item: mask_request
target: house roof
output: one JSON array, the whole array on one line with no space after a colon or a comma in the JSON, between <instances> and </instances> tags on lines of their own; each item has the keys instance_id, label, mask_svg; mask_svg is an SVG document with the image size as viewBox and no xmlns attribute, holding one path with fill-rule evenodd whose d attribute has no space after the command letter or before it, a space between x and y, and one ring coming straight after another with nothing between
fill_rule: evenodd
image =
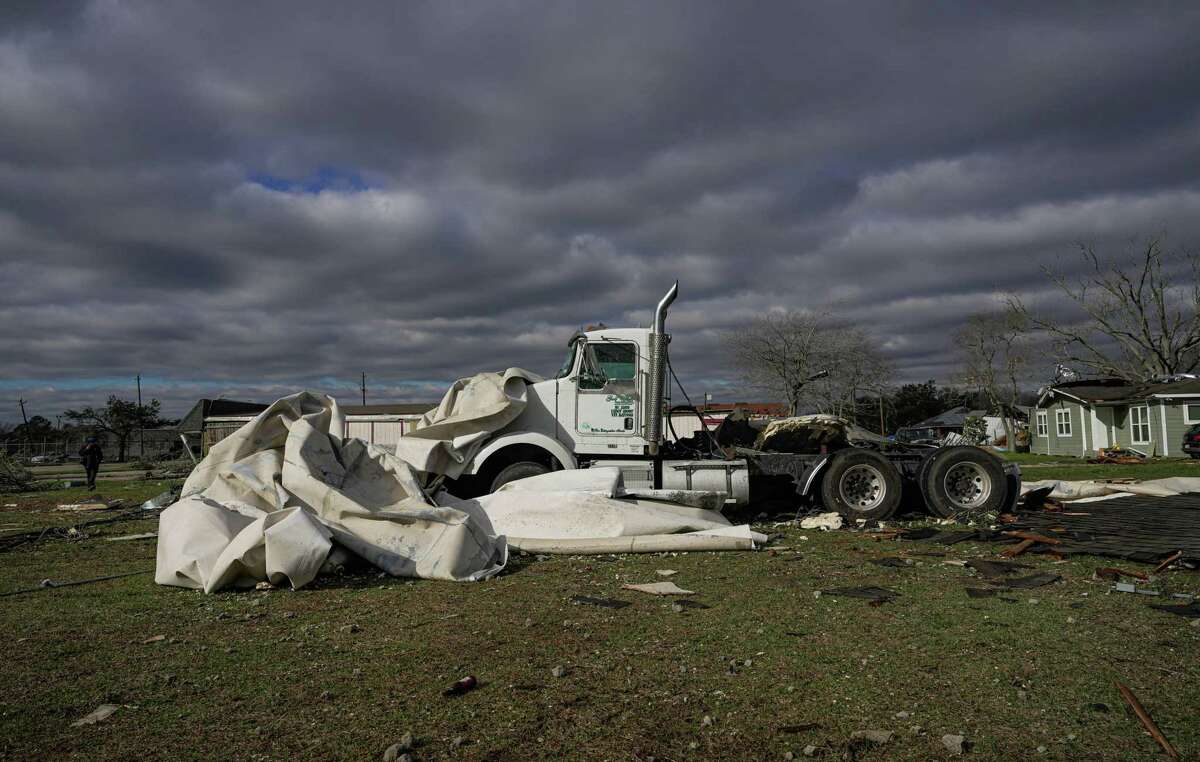
<instances>
[{"instance_id":1,"label":"house roof","mask_svg":"<svg viewBox=\"0 0 1200 762\"><path fill-rule=\"evenodd\" d=\"M1170 381L1152 382L1131 382L1120 379L1092 379L1064 382L1046 388L1038 402L1043 401L1046 395L1056 393L1090 404L1143 400L1152 396L1161 397L1200 395L1200 379L1184 378Z\"/></svg>"},{"instance_id":2,"label":"house roof","mask_svg":"<svg viewBox=\"0 0 1200 762\"><path fill-rule=\"evenodd\" d=\"M957 427L963 426L967 417L971 415L978 415L980 411L971 411L965 406L960 406L944 411L939 414L906 428L934 428Z\"/></svg>"},{"instance_id":3,"label":"house roof","mask_svg":"<svg viewBox=\"0 0 1200 762\"><path fill-rule=\"evenodd\" d=\"M265 404L224 399L200 399L186 415L179 422L177 430L181 432L198 432L202 430L204 419L212 417L229 417L255 415L269 407Z\"/></svg>"}]
</instances>

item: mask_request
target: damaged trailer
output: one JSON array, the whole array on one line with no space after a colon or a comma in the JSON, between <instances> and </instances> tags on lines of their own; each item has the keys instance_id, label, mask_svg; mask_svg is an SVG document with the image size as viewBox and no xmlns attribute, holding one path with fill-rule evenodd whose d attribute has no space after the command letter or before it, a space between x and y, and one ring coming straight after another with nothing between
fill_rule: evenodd
<instances>
[{"instance_id":1,"label":"damaged trailer","mask_svg":"<svg viewBox=\"0 0 1200 762\"><path fill-rule=\"evenodd\" d=\"M942 519L979 520L1012 510L1020 496L1021 480L1019 467L977 447L966 445L936 446L899 443L879 436L832 415L812 415L773 421L763 426L735 414L724 421L708 438L725 453L748 463L753 483L760 484L773 477L783 477L788 489L808 504L835 511L850 519L885 520L902 508L923 509ZM704 441L689 443L693 447L704 446Z\"/></svg>"}]
</instances>

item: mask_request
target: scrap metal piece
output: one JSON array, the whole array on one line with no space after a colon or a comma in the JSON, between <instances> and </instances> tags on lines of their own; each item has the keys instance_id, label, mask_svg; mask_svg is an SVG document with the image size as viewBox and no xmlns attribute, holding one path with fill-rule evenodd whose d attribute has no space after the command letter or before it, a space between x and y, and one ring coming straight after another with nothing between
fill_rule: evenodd
<instances>
[{"instance_id":1,"label":"scrap metal piece","mask_svg":"<svg viewBox=\"0 0 1200 762\"><path fill-rule=\"evenodd\" d=\"M1178 753L1166 738L1140 702L1130 689L1119 681L1114 681L1115 685L1126 702L1146 729L1165 751L1169 758L1176 761L1180 759Z\"/></svg>"}]
</instances>

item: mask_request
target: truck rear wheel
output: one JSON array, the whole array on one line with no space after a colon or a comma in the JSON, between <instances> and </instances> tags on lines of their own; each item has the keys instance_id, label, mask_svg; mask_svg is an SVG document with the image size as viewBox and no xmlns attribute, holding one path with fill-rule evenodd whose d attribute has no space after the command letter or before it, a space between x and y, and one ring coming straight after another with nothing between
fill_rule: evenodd
<instances>
[{"instance_id":1,"label":"truck rear wheel","mask_svg":"<svg viewBox=\"0 0 1200 762\"><path fill-rule=\"evenodd\" d=\"M881 520L890 517L900 504L902 484L901 476L897 470L886 458L870 450L846 449L832 457L821 484L821 495L824 506L829 510L836 511L849 519L862 519Z\"/></svg>"},{"instance_id":2,"label":"truck rear wheel","mask_svg":"<svg viewBox=\"0 0 1200 762\"><path fill-rule=\"evenodd\" d=\"M493 480L489 492L495 492L506 483L533 476L549 473L550 469L546 465L530 461L522 461L508 465L499 472Z\"/></svg>"},{"instance_id":3,"label":"truck rear wheel","mask_svg":"<svg viewBox=\"0 0 1200 762\"><path fill-rule=\"evenodd\" d=\"M938 449L922 466L920 482L926 504L931 513L939 517L957 519L976 519L999 510L1004 501L1006 489L1003 469L996 457L974 446L955 446Z\"/></svg>"}]
</instances>

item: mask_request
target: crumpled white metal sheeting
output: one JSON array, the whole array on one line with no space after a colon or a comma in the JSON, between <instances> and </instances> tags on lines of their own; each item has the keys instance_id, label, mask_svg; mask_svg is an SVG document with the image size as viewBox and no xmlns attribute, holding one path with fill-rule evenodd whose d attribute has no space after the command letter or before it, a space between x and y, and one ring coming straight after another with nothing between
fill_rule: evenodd
<instances>
[{"instance_id":1,"label":"crumpled white metal sheeting","mask_svg":"<svg viewBox=\"0 0 1200 762\"><path fill-rule=\"evenodd\" d=\"M1050 498L1071 501L1085 499L1120 497L1134 495L1157 497L1167 497L1182 494L1200 492L1200 477L1166 477L1164 478L1128 483L1114 483L1087 480L1077 481L1055 480L1027 481L1022 483L1021 490L1022 495L1034 490L1051 487Z\"/></svg>"},{"instance_id":2,"label":"crumpled white metal sheeting","mask_svg":"<svg viewBox=\"0 0 1200 762\"><path fill-rule=\"evenodd\" d=\"M508 483L494 493L470 500L460 500L444 492L437 495L437 501L473 512L482 509L496 532L505 535L511 547L538 552L572 553L653 552L676 550L749 550L765 543L769 539L745 526L734 527L720 512L693 506L711 503L709 492L670 491L674 503L644 498L639 491L627 491L623 486L620 470L612 466L578 470L563 470Z\"/></svg>"},{"instance_id":3,"label":"crumpled white metal sheeting","mask_svg":"<svg viewBox=\"0 0 1200 762\"><path fill-rule=\"evenodd\" d=\"M502 570L508 557L506 539L496 536L483 512L436 506L426 500L409 465L388 452L358 439L341 440L342 418L334 399L305 392L282 398L228 438L214 445L184 484L181 499L161 513L155 581L160 584L202 589L206 592L268 580L273 584L301 587L317 575L333 547L333 540L392 575L466 581L487 578Z\"/></svg>"},{"instance_id":4,"label":"crumpled white metal sheeting","mask_svg":"<svg viewBox=\"0 0 1200 762\"><path fill-rule=\"evenodd\" d=\"M416 469L424 472L442 474L454 478L459 477L480 443L490 434L502 428L517 418L527 405L527 383L541 381L541 377L519 368L511 368L503 373L484 373L456 381L446 393L438 407L423 416L409 433L399 439L395 454Z\"/></svg>"},{"instance_id":5,"label":"crumpled white metal sheeting","mask_svg":"<svg viewBox=\"0 0 1200 762\"><path fill-rule=\"evenodd\" d=\"M443 492L436 506L422 491L411 456L432 473L455 473L485 437L512 420L523 407L527 373L514 369L502 374L486 374L456 383L421 431L427 438L402 437L401 457L358 439L342 440L343 418L334 399L304 392L281 399L211 450L184 483L181 499L161 513L155 582L212 591L264 582L300 588L316 577L334 549L347 549L392 575L471 582L493 576L505 567L509 546L540 552L583 553L753 549L768 539L745 526L733 528L720 513L699 506L720 505L720 496L709 492L655 491L626 492L617 468L562 471L507 484L496 493L474 500L458 500Z\"/></svg>"}]
</instances>

